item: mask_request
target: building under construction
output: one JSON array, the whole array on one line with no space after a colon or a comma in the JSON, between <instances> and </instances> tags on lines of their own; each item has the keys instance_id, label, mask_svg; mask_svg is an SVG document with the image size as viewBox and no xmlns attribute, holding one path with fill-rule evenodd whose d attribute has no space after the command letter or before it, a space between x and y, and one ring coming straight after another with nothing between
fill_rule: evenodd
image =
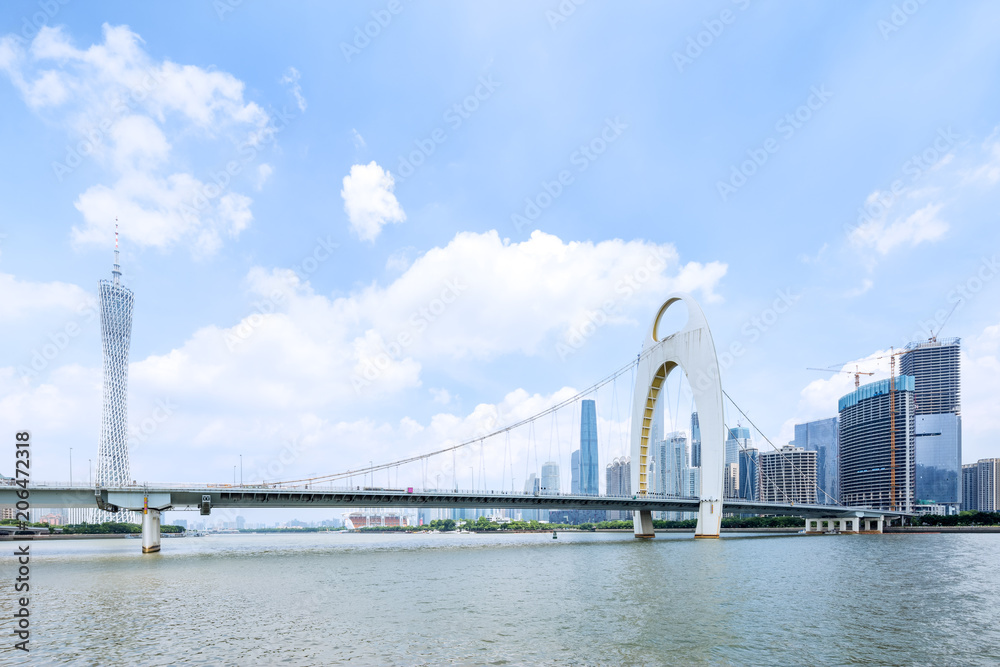
<instances>
[{"instance_id":1,"label":"building under construction","mask_svg":"<svg viewBox=\"0 0 1000 667\"><path fill-rule=\"evenodd\" d=\"M913 511L916 467L915 438L914 376L903 375L891 380L887 379L869 383L842 397L839 402L840 503L845 505L906 512ZM891 382L895 385L890 392Z\"/></svg>"}]
</instances>

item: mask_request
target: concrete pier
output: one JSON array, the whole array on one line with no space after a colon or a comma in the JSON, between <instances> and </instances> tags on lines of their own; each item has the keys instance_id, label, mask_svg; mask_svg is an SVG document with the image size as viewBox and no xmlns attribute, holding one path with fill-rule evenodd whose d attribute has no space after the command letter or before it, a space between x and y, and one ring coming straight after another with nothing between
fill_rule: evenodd
<instances>
[{"instance_id":1,"label":"concrete pier","mask_svg":"<svg viewBox=\"0 0 1000 667\"><path fill-rule=\"evenodd\" d=\"M152 553L159 552L161 547L160 516L160 511L156 509L144 508L142 518L142 553Z\"/></svg>"}]
</instances>

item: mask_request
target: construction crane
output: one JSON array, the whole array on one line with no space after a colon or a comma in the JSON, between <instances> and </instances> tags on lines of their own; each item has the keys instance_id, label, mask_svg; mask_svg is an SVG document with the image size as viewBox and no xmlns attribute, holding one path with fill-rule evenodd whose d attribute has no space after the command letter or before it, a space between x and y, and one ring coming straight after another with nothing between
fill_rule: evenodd
<instances>
[{"instance_id":1,"label":"construction crane","mask_svg":"<svg viewBox=\"0 0 1000 667\"><path fill-rule=\"evenodd\" d=\"M840 370L829 368L807 368L807 370L812 370L826 372L842 373L853 374L855 379L855 389L859 388L860 384L860 376L863 375L872 376L875 372L861 372L856 365L856 371L853 372L845 370Z\"/></svg>"}]
</instances>

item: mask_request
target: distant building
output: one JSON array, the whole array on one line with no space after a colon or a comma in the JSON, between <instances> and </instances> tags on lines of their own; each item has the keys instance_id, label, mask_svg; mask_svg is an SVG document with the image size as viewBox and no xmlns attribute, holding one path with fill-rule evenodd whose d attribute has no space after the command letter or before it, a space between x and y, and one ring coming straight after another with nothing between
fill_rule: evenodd
<instances>
[{"instance_id":1,"label":"distant building","mask_svg":"<svg viewBox=\"0 0 1000 667\"><path fill-rule=\"evenodd\" d=\"M739 467L740 456L739 452L744 449L752 447L752 442L749 429L740 426L728 429L727 439L725 443L725 456L724 463L727 467L731 464L735 464L737 469L735 482L726 487L726 497L735 498L739 497L739 482L740 478Z\"/></svg>"},{"instance_id":2,"label":"distant building","mask_svg":"<svg viewBox=\"0 0 1000 667\"><path fill-rule=\"evenodd\" d=\"M739 489L739 467L738 463L726 463L724 469L724 496L730 498L737 498Z\"/></svg>"},{"instance_id":3,"label":"distant building","mask_svg":"<svg viewBox=\"0 0 1000 667\"><path fill-rule=\"evenodd\" d=\"M237 530L244 530L246 526L246 522L244 517L241 515L237 515L235 522L235 526Z\"/></svg>"},{"instance_id":4,"label":"distant building","mask_svg":"<svg viewBox=\"0 0 1000 667\"><path fill-rule=\"evenodd\" d=\"M525 483L524 490L524 494L537 496L541 496L541 486L540 481L535 473L530 473ZM541 510L535 509L526 509L522 511L522 520L527 521L537 521L542 519L541 514Z\"/></svg>"},{"instance_id":5,"label":"distant building","mask_svg":"<svg viewBox=\"0 0 1000 667\"><path fill-rule=\"evenodd\" d=\"M406 516L402 514L394 512L376 513L354 512L345 515L344 526L350 530L369 527L407 527L409 523ZM298 521L291 521L287 524L291 527L298 526L301 527L307 525Z\"/></svg>"},{"instance_id":6,"label":"distant building","mask_svg":"<svg viewBox=\"0 0 1000 667\"><path fill-rule=\"evenodd\" d=\"M757 501L759 492L758 484L759 472L759 450L753 447L749 447L740 451L738 465L739 477L737 493L738 497L750 501Z\"/></svg>"},{"instance_id":7,"label":"distant building","mask_svg":"<svg viewBox=\"0 0 1000 667\"><path fill-rule=\"evenodd\" d=\"M64 525L64 517L60 514L52 513L41 516L39 522L53 526L57 526Z\"/></svg>"},{"instance_id":8,"label":"distant building","mask_svg":"<svg viewBox=\"0 0 1000 667\"><path fill-rule=\"evenodd\" d=\"M978 493L977 510L984 512L1000 512L1000 458L990 458L977 461L978 475Z\"/></svg>"},{"instance_id":9,"label":"distant building","mask_svg":"<svg viewBox=\"0 0 1000 667\"><path fill-rule=\"evenodd\" d=\"M581 495L599 495L600 491L599 486L600 482L599 478L598 445L596 406L595 401L590 399L581 400L581 435L580 439Z\"/></svg>"},{"instance_id":10,"label":"distant building","mask_svg":"<svg viewBox=\"0 0 1000 667\"><path fill-rule=\"evenodd\" d=\"M606 468L606 481L607 495L615 497L631 497L631 466L629 457L621 457L613 460ZM618 511L607 511L607 520L623 520L632 518L631 512L624 510Z\"/></svg>"},{"instance_id":11,"label":"distant building","mask_svg":"<svg viewBox=\"0 0 1000 667\"><path fill-rule=\"evenodd\" d=\"M186 531L188 523L187 520L179 519L177 519L172 522L172 525L180 527L185 529Z\"/></svg>"},{"instance_id":12,"label":"distant building","mask_svg":"<svg viewBox=\"0 0 1000 667\"><path fill-rule=\"evenodd\" d=\"M560 495L560 478L559 467L556 462L549 461L542 465L541 474L540 491L541 495Z\"/></svg>"},{"instance_id":13,"label":"distant building","mask_svg":"<svg viewBox=\"0 0 1000 667\"><path fill-rule=\"evenodd\" d=\"M759 478L760 502L816 504L817 483L817 451L808 451L803 448L786 445L779 450L760 452L758 459L760 473Z\"/></svg>"},{"instance_id":14,"label":"distant building","mask_svg":"<svg viewBox=\"0 0 1000 667\"><path fill-rule=\"evenodd\" d=\"M915 447L916 478L914 491L916 502L923 504L942 504L951 506L954 512L962 502L962 454L960 386L960 338L939 339L933 338L926 341L909 343L900 359L901 374L914 377Z\"/></svg>"},{"instance_id":15,"label":"distant building","mask_svg":"<svg viewBox=\"0 0 1000 667\"><path fill-rule=\"evenodd\" d=\"M581 489L580 450L578 449L572 452L571 457L571 495L581 495Z\"/></svg>"},{"instance_id":16,"label":"distant building","mask_svg":"<svg viewBox=\"0 0 1000 667\"><path fill-rule=\"evenodd\" d=\"M978 487L979 467L977 462L972 464L966 464L962 466L962 504L961 509L964 511L977 511L979 504L979 492Z\"/></svg>"},{"instance_id":17,"label":"distant building","mask_svg":"<svg viewBox=\"0 0 1000 667\"><path fill-rule=\"evenodd\" d=\"M794 425L795 438L790 444L795 447L802 447L806 451L817 451L817 475L819 488L817 492L817 504L838 505L840 496L839 481L839 448L838 417L834 417Z\"/></svg>"},{"instance_id":18,"label":"distant building","mask_svg":"<svg viewBox=\"0 0 1000 667\"><path fill-rule=\"evenodd\" d=\"M915 503L915 435L914 380L912 376L903 375L894 378L895 388L890 396L890 379L881 380L864 385L839 399L839 468L840 502L845 505L911 512ZM894 453L889 427L894 420ZM894 405L890 416L890 400Z\"/></svg>"},{"instance_id":19,"label":"distant building","mask_svg":"<svg viewBox=\"0 0 1000 667\"><path fill-rule=\"evenodd\" d=\"M699 418L697 412L692 412L691 417L691 468L701 468L701 439Z\"/></svg>"},{"instance_id":20,"label":"distant building","mask_svg":"<svg viewBox=\"0 0 1000 667\"><path fill-rule=\"evenodd\" d=\"M668 433L663 442L662 452L661 475L663 482L662 492L668 495L681 495L684 485L684 480L689 464L687 434L682 431Z\"/></svg>"}]
</instances>

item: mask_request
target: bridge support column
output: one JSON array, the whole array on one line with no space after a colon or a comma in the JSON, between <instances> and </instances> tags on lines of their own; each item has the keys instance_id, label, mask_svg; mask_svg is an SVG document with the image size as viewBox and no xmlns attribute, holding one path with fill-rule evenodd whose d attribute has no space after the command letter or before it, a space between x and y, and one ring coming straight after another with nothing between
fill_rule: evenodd
<instances>
[{"instance_id":1,"label":"bridge support column","mask_svg":"<svg viewBox=\"0 0 1000 667\"><path fill-rule=\"evenodd\" d=\"M711 500L701 499L699 506L699 511L696 529L695 538L719 538L721 532L722 504Z\"/></svg>"},{"instance_id":2,"label":"bridge support column","mask_svg":"<svg viewBox=\"0 0 1000 667\"><path fill-rule=\"evenodd\" d=\"M652 520L651 511L645 510L633 511L634 536L637 538L654 538L655 534Z\"/></svg>"},{"instance_id":3,"label":"bridge support column","mask_svg":"<svg viewBox=\"0 0 1000 667\"><path fill-rule=\"evenodd\" d=\"M152 553L159 552L161 547L160 516L160 510L145 508L142 517L142 553Z\"/></svg>"}]
</instances>

